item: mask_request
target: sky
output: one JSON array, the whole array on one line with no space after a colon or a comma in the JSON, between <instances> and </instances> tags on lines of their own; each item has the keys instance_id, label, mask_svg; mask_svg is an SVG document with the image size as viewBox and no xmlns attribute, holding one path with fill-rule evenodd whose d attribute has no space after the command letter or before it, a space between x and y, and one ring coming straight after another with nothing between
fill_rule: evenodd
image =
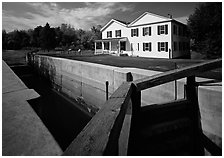
<instances>
[{"instance_id":1,"label":"sky","mask_svg":"<svg viewBox=\"0 0 224 158\"><path fill-rule=\"evenodd\" d=\"M48 22L51 27L59 27L62 23L69 24L77 29L89 30L93 26L100 25L104 25L113 18L124 21L128 22L132 22L134 20L146 11L158 14L159 15L168 16L168 14L172 14L173 18L186 24L188 16L194 13L194 9L200 4L193 2L2 2L2 29L4 29L8 32L15 30L24 30L33 29L39 25L44 26Z\"/></svg>"}]
</instances>

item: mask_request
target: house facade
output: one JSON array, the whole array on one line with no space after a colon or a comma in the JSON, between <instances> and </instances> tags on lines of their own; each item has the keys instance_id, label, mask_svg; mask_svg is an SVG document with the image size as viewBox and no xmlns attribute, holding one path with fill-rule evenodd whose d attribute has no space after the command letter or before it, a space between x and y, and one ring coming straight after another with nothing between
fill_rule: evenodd
<instances>
[{"instance_id":1,"label":"house facade","mask_svg":"<svg viewBox=\"0 0 224 158\"><path fill-rule=\"evenodd\" d=\"M175 20L174 19L165 17L151 13L146 12L130 23L126 23L115 19L110 20L101 30L102 34L102 40L95 40L95 54L111 54L118 55L127 54L130 56L148 57L157 58L179 58L186 57L190 55L189 47L190 41L187 35L187 29L186 25Z\"/></svg>"}]
</instances>

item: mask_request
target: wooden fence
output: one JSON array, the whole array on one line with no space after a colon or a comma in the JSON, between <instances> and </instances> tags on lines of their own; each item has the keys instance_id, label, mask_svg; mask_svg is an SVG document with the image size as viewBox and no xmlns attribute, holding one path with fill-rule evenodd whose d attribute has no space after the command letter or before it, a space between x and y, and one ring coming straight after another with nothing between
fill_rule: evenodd
<instances>
[{"instance_id":1,"label":"wooden fence","mask_svg":"<svg viewBox=\"0 0 224 158\"><path fill-rule=\"evenodd\" d=\"M95 115L87 125L75 139L70 145L64 153L64 155L97 155L95 156L104 155L127 155L128 151L130 128L141 107L141 91L145 89L153 87L186 77L187 77L187 84L188 92L187 97L195 102L196 93L194 93L195 85L195 75L207 71L217 68L221 67L222 63L222 59L217 59L215 60L209 61L191 66L162 73L156 75L133 81L130 74L129 81L121 85L110 97L104 104L97 114ZM209 141L206 136L203 135L202 138L206 137L200 141L205 144L202 146L208 149L212 155L221 155L221 149L214 147L208 143ZM195 109L195 122L200 121L200 117L199 119L197 115L198 106ZM204 153L199 151L199 155Z\"/></svg>"}]
</instances>

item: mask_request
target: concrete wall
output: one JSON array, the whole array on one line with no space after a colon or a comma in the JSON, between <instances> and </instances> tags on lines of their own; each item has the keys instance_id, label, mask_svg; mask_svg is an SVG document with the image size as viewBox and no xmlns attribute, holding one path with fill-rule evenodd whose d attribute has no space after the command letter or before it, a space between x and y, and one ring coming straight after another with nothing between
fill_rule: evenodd
<instances>
[{"instance_id":1,"label":"concrete wall","mask_svg":"<svg viewBox=\"0 0 224 158\"><path fill-rule=\"evenodd\" d=\"M2 155L5 156L50 156L61 155L63 152L58 144L46 127L27 101L33 99L40 97L33 89L28 89L24 83L20 80L8 66L3 60L2 62L2 123Z\"/></svg>"},{"instance_id":2,"label":"concrete wall","mask_svg":"<svg viewBox=\"0 0 224 158\"><path fill-rule=\"evenodd\" d=\"M127 72L131 72L134 80L160 73L160 72L140 69L134 68L121 68L91 63L59 58L43 56L38 56L38 54L35 58L35 66L39 69L41 74L43 74L52 80L52 82L55 88L73 98L82 97L89 106L93 108L100 108L106 100L106 86L105 82L109 80L109 96L124 82L126 81ZM222 137L221 133L221 127L222 123L221 118L222 90L221 86L200 86L198 89L199 102L200 106L202 121L202 126L205 133L207 135L211 138L220 146ZM155 103L160 103L178 99L184 98L184 89L185 79L180 79L175 84L175 81L155 87L142 91L142 106L143 106ZM207 79L197 78L197 81L205 80Z\"/></svg>"}]
</instances>

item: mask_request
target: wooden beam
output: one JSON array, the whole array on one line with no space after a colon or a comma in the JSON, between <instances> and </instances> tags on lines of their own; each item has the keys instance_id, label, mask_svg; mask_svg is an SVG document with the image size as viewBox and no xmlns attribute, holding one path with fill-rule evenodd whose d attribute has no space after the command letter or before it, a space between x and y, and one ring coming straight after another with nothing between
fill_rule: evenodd
<instances>
[{"instance_id":1,"label":"wooden beam","mask_svg":"<svg viewBox=\"0 0 224 158\"><path fill-rule=\"evenodd\" d=\"M192 149L195 156L200 156L204 155L204 147L203 147L201 134L203 133L202 129L201 120L200 110L198 100L198 96L196 88L195 76L189 76L188 78L187 76L186 94L186 98L189 102L190 100L190 106L192 110L191 115L191 120L193 120L192 128L193 130L193 138L194 142L192 146L193 149Z\"/></svg>"},{"instance_id":2,"label":"wooden beam","mask_svg":"<svg viewBox=\"0 0 224 158\"><path fill-rule=\"evenodd\" d=\"M130 98L131 92L131 83L124 83L118 88L110 98L102 107L99 111L90 121L87 125L70 145L66 150L63 155L81 155L85 156L92 155L98 156L103 155L118 155L118 142L125 115L127 110Z\"/></svg>"},{"instance_id":3,"label":"wooden beam","mask_svg":"<svg viewBox=\"0 0 224 158\"><path fill-rule=\"evenodd\" d=\"M133 82L137 87L137 89L138 91L146 89L152 87L160 85L171 81L176 80L194 75L217 68L221 67L222 65L222 59L216 59L214 60L205 62L189 66L179 69L177 69L169 71L155 75L141 79L133 81Z\"/></svg>"}]
</instances>

